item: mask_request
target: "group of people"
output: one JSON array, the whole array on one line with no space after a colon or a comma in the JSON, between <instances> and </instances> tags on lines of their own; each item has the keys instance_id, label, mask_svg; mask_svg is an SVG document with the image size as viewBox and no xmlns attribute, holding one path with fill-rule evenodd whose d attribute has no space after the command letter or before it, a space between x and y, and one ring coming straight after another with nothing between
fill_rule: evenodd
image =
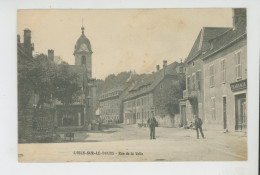
<instances>
[{"instance_id":1,"label":"group of people","mask_svg":"<svg viewBox=\"0 0 260 175\"><path fill-rule=\"evenodd\" d=\"M158 123L155 118L156 117L152 116L147 120L147 125L149 126L150 132L150 139L155 139L155 127L158 127ZM196 131L197 133L197 139L199 139L199 132L200 132L203 139L205 138L203 133L202 126L203 122L202 121L198 116L199 115L195 115L195 123L194 121Z\"/></svg>"}]
</instances>

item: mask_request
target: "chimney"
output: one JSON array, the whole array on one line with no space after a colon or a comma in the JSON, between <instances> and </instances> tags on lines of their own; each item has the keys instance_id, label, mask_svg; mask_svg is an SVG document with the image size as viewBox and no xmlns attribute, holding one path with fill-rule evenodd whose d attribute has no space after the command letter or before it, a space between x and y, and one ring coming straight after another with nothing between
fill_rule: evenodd
<instances>
[{"instance_id":1,"label":"chimney","mask_svg":"<svg viewBox=\"0 0 260 175\"><path fill-rule=\"evenodd\" d=\"M48 59L54 61L54 50L50 49L48 51Z\"/></svg>"},{"instance_id":2,"label":"chimney","mask_svg":"<svg viewBox=\"0 0 260 175\"><path fill-rule=\"evenodd\" d=\"M246 17L247 19L246 15L247 17L246 12L246 8L234 8L232 9L233 13L233 28L234 30L238 27L242 25L242 26L246 27Z\"/></svg>"},{"instance_id":3,"label":"chimney","mask_svg":"<svg viewBox=\"0 0 260 175\"><path fill-rule=\"evenodd\" d=\"M17 35L17 44L20 43L20 35Z\"/></svg>"},{"instance_id":4,"label":"chimney","mask_svg":"<svg viewBox=\"0 0 260 175\"><path fill-rule=\"evenodd\" d=\"M26 46L30 46L31 44L31 31L29 29L25 29L24 32L24 43Z\"/></svg>"},{"instance_id":5,"label":"chimney","mask_svg":"<svg viewBox=\"0 0 260 175\"><path fill-rule=\"evenodd\" d=\"M160 70L160 66L158 64L156 67L157 72L158 71Z\"/></svg>"},{"instance_id":6,"label":"chimney","mask_svg":"<svg viewBox=\"0 0 260 175\"><path fill-rule=\"evenodd\" d=\"M163 60L163 68L167 67L167 60Z\"/></svg>"},{"instance_id":7,"label":"chimney","mask_svg":"<svg viewBox=\"0 0 260 175\"><path fill-rule=\"evenodd\" d=\"M25 29L24 32L24 51L30 56L32 56L32 52L34 49L33 44L31 42L31 31L29 29Z\"/></svg>"}]
</instances>

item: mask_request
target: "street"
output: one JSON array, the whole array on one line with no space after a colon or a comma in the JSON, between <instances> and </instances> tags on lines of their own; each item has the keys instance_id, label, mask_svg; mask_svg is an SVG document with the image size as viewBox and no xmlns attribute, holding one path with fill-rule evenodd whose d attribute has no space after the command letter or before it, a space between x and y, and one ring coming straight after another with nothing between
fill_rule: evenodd
<instances>
[{"instance_id":1,"label":"street","mask_svg":"<svg viewBox=\"0 0 260 175\"><path fill-rule=\"evenodd\" d=\"M242 161L247 160L247 138L246 133L236 132L225 133L218 131L204 130L205 139L196 139L196 131L191 129L156 127L156 140L149 140L149 128L139 128L135 125L128 125L118 124L120 125L115 125L111 128L100 131L79 131L75 133L75 140L72 142L63 143L41 144L19 144L19 161L39 161L43 162L52 161L125 161L219 161L223 160L228 161Z\"/></svg>"}]
</instances>

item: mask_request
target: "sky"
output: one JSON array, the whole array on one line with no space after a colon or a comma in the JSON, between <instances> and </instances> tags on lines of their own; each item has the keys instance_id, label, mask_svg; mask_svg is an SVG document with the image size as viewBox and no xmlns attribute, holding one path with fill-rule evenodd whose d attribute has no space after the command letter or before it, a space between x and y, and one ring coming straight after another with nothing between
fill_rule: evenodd
<instances>
[{"instance_id":1,"label":"sky","mask_svg":"<svg viewBox=\"0 0 260 175\"><path fill-rule=\"evenodd\" d=\"M17 10L17 33L21 35L21 42L23 42L23 30L28 27L32 32L32 41L35 47L34 54L39 53L47 54L48 49L53 49L55 56L60 56L62 59L70 64L74 64L74 47L77 40L81 34L81 26L84 25L86 37L90 40L93 52L92 57L92 71L93 78L103 79L110 74L117 74L123 71L135 70L138 74L145 73L150 73L156 70L156 65L162 66L163 60L167 60L168 64L177 61L179 62L187 57L196 38L202 27L232 27L232 9L228 8L223 9L213 8L211 9L152 9L96 10Z\"/></svg>"}]
</instances>

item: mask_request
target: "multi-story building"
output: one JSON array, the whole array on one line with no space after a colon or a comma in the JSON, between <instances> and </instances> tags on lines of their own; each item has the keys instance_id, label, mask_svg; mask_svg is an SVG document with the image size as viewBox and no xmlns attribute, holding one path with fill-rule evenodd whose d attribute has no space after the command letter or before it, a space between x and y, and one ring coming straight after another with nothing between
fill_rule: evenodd
<instances>
[{"instance_id":1,"label":"multi-story building","mask_svg":"<svg viewBox=\"0 0 260 175\"><path fill-rule=\"evenodd\" d=\"M233 9L233 27L221 34L209 40L210 49L202 56L204 72L204 109L206 126L220 130L222 129L235 130L242 130L246 131L247 125L247 43L246 20L246 9Z\"/></svg>"},{"instance_id":2,"label":"multi-story building","mask_svg":"<svg viewBox=\"0 0 260 175\"><path fill-rule=\"evenodd\" d=\"M180 100L181 127L182 126L188 125L192 122L194 122L194 115L198 115L203 121L205 120L204 111L204 73L203 61L202 59L204 55L211 47L209 41L214 38L226 32L229 28L204 27L203 27L199 33L188 56L185 61L186 71L186 90L183 91L183 99Z\"/></svg>"},{"instance_id":3,"label":"multi-story building","mask_svg":"<svg viewBox=\"0 0 260 175\"><path fill-rule=\"evenodd\" d=\"M121 115L122 111L122 101L120 97L121 93L122 95L122 90L117 90L115 91L109 92L101 94L99 98L100 116L102 122L107 123L111 123L109 122L115 123L119 123L122 119Z\"/></svg>"},{"instance_id":4,"label":"multi-story building","mask_svg":"<svg viewBox=\"0 0 260 175\"><path fill-rule=\"evenodd\" d=\"M99 99L100 119L101 117L102 122L107 123L122 123L123 121L123 106L122 101L124 97L128 94L129 89L131 89L136 81L140 78L140 76L131 71L132 72L123 72L119 74L112 79L107 80L106 85L104 85L103 93L100 94Z\"/></svg>"},{"instance_id":5,"label":"multi-story building","mask_svg":"<svg viewBox=\"0 0 260 175\"><path fill-rule=\"evenodd\" d=\"M179 106L171 102L178 97L174 96L175 89L180 89L180 96L182 96L181 82L184 77L183 63L179 63L175 62L167 66L167 62L168 61L164 60L163 67L160 71L158 64L157 66L157 72L152 73L145 76L141 79L137 81L133 88L129 89L129 93L123 100L123 106L124 124L137 124L140 126L146 126L147 120L150 116L155 116L160 126L172 126L177 123L174 122L176 113L175 109Z\"/></svg>"}]
</instances>

